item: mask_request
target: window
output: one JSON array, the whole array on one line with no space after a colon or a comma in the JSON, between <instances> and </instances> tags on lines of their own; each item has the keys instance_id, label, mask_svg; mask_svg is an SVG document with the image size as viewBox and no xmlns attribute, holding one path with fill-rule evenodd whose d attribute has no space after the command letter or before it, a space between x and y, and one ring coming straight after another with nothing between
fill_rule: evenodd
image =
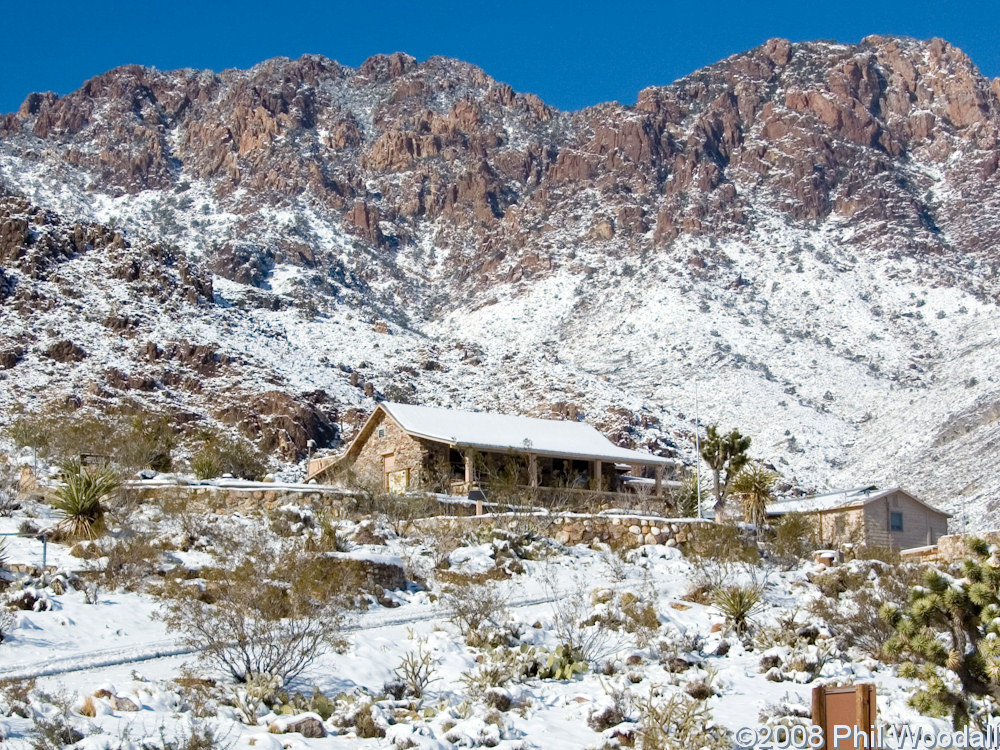
<instances>
[{"instance_id":1,"label":"window","mask_svg":"<svg viewBox=\"0 0 1000 750\"><path fill-rule=\"evenodd\" d=\"M386 429L384 426L380 426L377 431L377 437L380 438L385 438L386 436Z\"/></svg>"},{"instance_id":2,"label":"window","mask_svg":"<svg viewBox=\"0 0 1000 750\"><path fill-rule=\"evenodd\" d=\"M889 531L903 531L903 514L900 512L890 512L889 527Z\"/></svg>"}]
</instances>

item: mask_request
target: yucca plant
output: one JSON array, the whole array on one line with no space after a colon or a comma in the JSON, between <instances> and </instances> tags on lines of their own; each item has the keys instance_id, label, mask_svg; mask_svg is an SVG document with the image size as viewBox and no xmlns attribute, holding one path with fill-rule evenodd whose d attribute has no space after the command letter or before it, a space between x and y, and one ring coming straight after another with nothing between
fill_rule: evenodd
<instances>
[{"instance_id":1,"label":"yucca plant","mask_svg":"<svg viewBox=\"0 0 1000 750\"><path fill-rule=\"evenodd\" d=\"M713 605L726 619L727 623L741 636L747 633L754 617L764 610L763 594L764 590L760 583L747 586L735 585L718 586L714 590L712 596Z\"/></svg>"},{"instance_id":2,"label":"yucca plant","mask_svg":"<svg viewBox=\"0 0 1000 750\"><path fill-rule=\"evenodd\" d=\"M773 489L779 475L767 469L761 462L752 462L740 471L732 481L731 493L739 498L743 507L744 519L749 523L753 524L759 539L760 531L766 520L766 506L774 500Z\"/></svg>"},{"instance_id":3,"label":"yucca plant","mask_svg":"<svg viewBox=\"0 0 1000 750\"><path fill-rule=\"evenodd\" d=\"M120 481L113 471L107 468L95 468L83 467L76 463L67 466L64 470L65 480L56 490L50 504L62 517L59 527L70 536L76 538L93 539L103 530L105 509L103 502L116 490L120 487Z\"/></svg>"}]
</instances>

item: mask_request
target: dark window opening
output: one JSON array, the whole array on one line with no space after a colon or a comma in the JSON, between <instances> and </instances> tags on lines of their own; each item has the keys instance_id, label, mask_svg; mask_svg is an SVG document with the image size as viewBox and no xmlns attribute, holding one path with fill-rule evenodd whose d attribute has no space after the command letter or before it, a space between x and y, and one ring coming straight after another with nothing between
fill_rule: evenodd
<instances>
[{"instance_id":1,"label":"dark window opening","mask_svg":"<svg viewBox=\"0 0 1000 750\"><path fill-rule=\"evenodd\" d=\"M890 512L889 529L891 531L903 531L903 514L899 512Z\"/></svg>"}]
</instances>

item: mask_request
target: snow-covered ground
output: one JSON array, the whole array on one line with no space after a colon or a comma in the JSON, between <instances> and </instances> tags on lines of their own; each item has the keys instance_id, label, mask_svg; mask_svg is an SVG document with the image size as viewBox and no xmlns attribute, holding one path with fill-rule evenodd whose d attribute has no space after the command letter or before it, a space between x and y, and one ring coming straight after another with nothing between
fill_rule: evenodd
<instances>
[{"instance_id":1,"label":"snow-covered ground","mask_svg":"<svg viewBox=\"0 0 1000 750\"><path fill-rule=\"evenodd\" d=\"M84 735L80 748L166 747L165 743L210 729L223 747L482 747L566 749L615 747L639 730L642 700L658 703L707 683L703 705L726 730L806 722L814 685L842 681L874 682L881 721L945 729L943 722L918 716L906 703L915 685L836 637L809 609L822 594L812 580L825 569L807 562L786 571L769 562L759 566L686 559L677 548L654 545L616 552L602 545L566 547L545 539L491 530L444 535L343 521L336 530L352 557L404 565L410 579L405 589L390 592L349 617L343 632L345 648L323 652L289 688L310 697L317 688L332 702L331 718L317 717L326 738L272 733L301 718L297 709L280 715L262 706L257 726L241 721L233 702L236 686L212 665L204 663L156 615L166 600L145 586L131 592L84 585L76 574L103 564L69 555L67 545L49 544L47 560L59 570L42 578L13 575L5 596L12 599L30 591L37 604L19 611L0 649L0 727L6 748L32 748L36 722L68 706L68 722ZM188 510L181 514L151 505L132 510L128 526L163 540L175 539L182 528L197 529L189 549L163 552L161 570L179 565L190 570L235 563L239 542L218 543L236 535L277 546L302 544L319 534L311 511L281 511L302 522L279 535L272 513L222 517ZM554 653L564 632L567 614L604 623L577 630L589 647L587 671L568 678L519 677L492 692L469 680L499 653ZM495 587L504 605L502 645L469 644L442 595L450 582L464 579ZM752 622L755 636L741 639L727 627L719 611L692 592L708 580L764 584L765 606ZM427 654L432 677L422 698L389 699L383 690L407 656ZM29 503L12 517L0 519L0 531L14 531L28 518L41 528L55 521L44 505ZM40 543L26 537L8 537L8 564L39 565ZM358 738L362 725L349 717L367 705L382 737ZM199 696L173 681L191 675L218 680L218 686ZM11 695L37 676L26 716L17 716ZM627 611L634 604L654 614L642 627L630 627ZM617 705L625 714L603 725L594 717ZM817 629L797 639L795 629L810 625ZM777 659L777 671L761 663L765 655ZM126 529L113 524L112 533L124 537ZM501 530L510 519L497 518Z\"/></svg>"}]
</instances>

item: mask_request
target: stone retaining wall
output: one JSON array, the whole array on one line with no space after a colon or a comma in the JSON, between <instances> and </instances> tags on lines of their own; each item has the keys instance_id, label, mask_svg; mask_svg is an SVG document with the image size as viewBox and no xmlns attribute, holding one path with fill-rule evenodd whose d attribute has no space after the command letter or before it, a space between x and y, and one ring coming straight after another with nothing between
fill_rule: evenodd
<instances>
[{"instance_id":1,"label":"stone retaining wall","mask_svg":"<svg viewBox=\"0 0 1000 750\"><path fill-rule=\"evenodd\" d=\"M352 493L339 489L318 485L308 490L294 490L283 488L272 490L249 488L218 487L209 485L170 485L157 487L133 487L128 490L136 500L143 503L150 502L159 503L182 502L195 511L223 514L276 509L288 504L316 508L326 508L335 516L339 515L340 510Z\"/></svg>"},{"instance_id":2,"label":"stone retaining wall","mask_svg":"<svg viewBox=\"0 0 1000 750\"><path fill-rule=\"evenodd\" d=\"M937 559L942 562L949 563L961 561L965 556L967 551L966 542L967 537L977 537L985 540L988 544L1000 546L1000 529L981 533L964 535L958 534L947 535L939 538L937 544Z\"/></svg>"},{"instance_id":3,"label":"stone retaining wall","mask_svg":"<svg viewBox=\"0 0 1000 750\"><path fill-rule=\"evenodd\" d=\"M646 544L662 544L668 546L679 546L688 541L697 526L712 522L698 519L669 519L658 517L638 515L599 515L566 513L555 515L498 514L494 515L426 518L415 521L413 525L422 530L427 530L438 524L458 525L469 529L484 525L500 528L522 528L528 524L540 533L564 544L589 544L595 541L606 543L614 547L636 547Z\"/></svg>"}]
</instances>

